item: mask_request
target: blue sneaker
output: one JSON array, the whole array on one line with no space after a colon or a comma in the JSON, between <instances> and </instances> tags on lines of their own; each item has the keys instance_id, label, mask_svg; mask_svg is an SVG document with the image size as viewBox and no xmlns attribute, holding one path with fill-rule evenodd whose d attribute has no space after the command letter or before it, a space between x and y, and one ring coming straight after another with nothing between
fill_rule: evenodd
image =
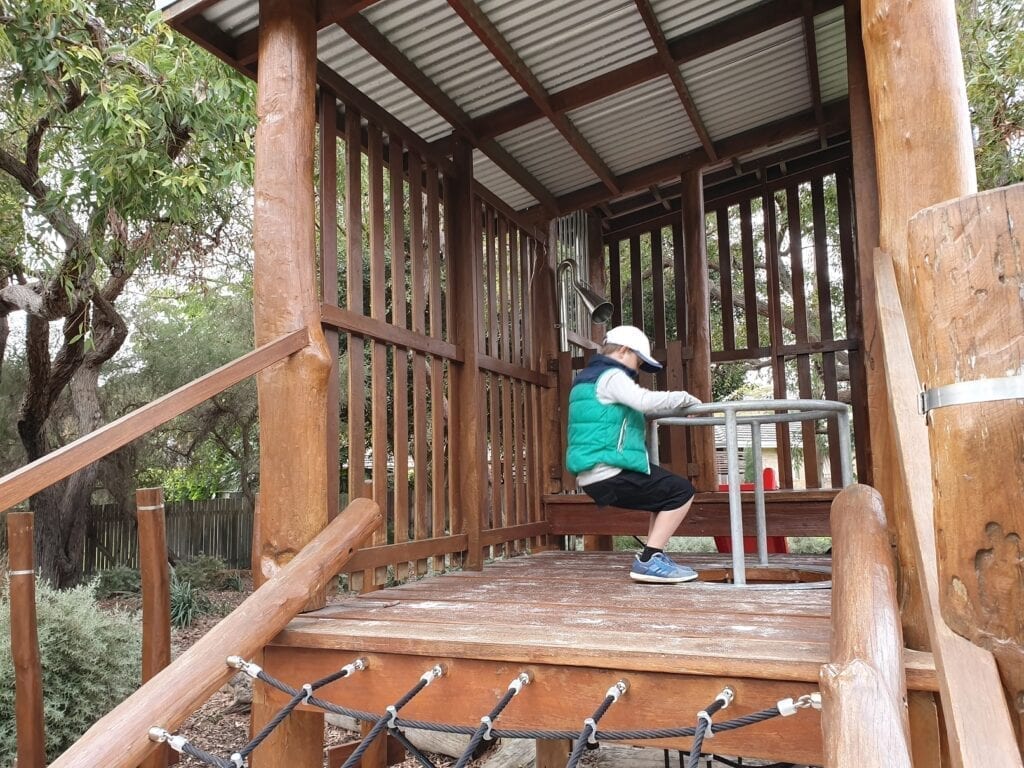
<instances>
[{"instance_id":1,"label":"blue sneaker","mask_svg":"<svg viewBox=\"0 0 1024 768\"><path fill-rule=\"evenodd\" d=\"M643 562L639 559L639 555L635 558L631 569L630 576L634 581L649 583L678 583L691 581L698 578L698 574L691 568L677 564L669 557L663 553L655 553L648 562Z\"/></svg>"}]
</instances>

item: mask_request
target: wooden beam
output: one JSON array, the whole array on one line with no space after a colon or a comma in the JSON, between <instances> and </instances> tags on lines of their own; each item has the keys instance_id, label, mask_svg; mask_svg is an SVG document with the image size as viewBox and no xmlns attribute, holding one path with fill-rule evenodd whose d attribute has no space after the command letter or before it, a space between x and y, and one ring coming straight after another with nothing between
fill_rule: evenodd
<instances>
[{"instance_id":1,"label":"wooden beam","mask_svg":"<svg viewBox=\"0 0 1024 768\"><path fill-rule=\"evenodd\" d=\"M273 639L307 603L312 595L322 592L359 546L382 521L379 506L367 499L357 499L285 565L231 613L165 669L92 726L76 743L51 764L51 768L81 768L85 766L103 766L107 768L134 768L157 745L148 738L149 729L156 726L172 732L201 704L237 672L224 661L230 654L249 658Z\"/></svg>"},{"instance_id":2,"label":"wooden beam","mask_svg":"<svg viewBox=\"0 0 1024 768\"><path fill-rule=\"evenodd\" d=\"M813 107L818 125L819 139L823 150L827 145L827 133L825 128L817 57L816 40L816 34L814 24L814 7L813 0L804 0L804 11L802 19L805 55L809 85Z\"/></svg>"},{"instance_id":3,"label":"wooden beam","mask_svg":"<svg viewBox=\"0 0 1024 768\"><path fill-rule=\"evenodd\" d=\"M757 5L669 41L668 48L673 61L678 64L695 60L716 50L754 36L784 23L801 17L804 12L803 0L767 0ZM570 111L647 81L664 75L664 66L657 55L653 55L550 95L551 108L560 112ZM542 118L544 114L531 99L525 99L476 118L471 125L475 133L482 138L494 137ZM814 0L813 11L818 14L839 6L843 0Z\"/></svg>"},{"instance_id":4,"label":"wooden beam","mask_svg":"<svg viewBox=\"0 0 1024 768\"><path fill-rule=\"evenodd\" d=\"M285 335L210 373L23 467L0 478L0 510L6 510L94 462L237 383L305 347L308 342L308 333L304 328Z\"/></svg>"},{"instance_id":5,"label":"wooden beam","mask_svg":"<svg viewBox=\"0 0 1024 768\"><path fill-rule=\"evenodd\" d=\"M313 151L316 117L316 38L313 0L260 0L261 31L255 148L253 247L255 255L253 294L255 342L260 345L288 330L304 327L311 342L295 357L257 376L257 390L260 409L260 492L261 498L259 567L252 575L257 586L283 565L327 524L326 399L331 360L321 326L315 266Z\"/></svg>"},{"instance_id":6,"label":"wooden beam","mask_svg":"<svg viewBox=\"0 0 1024 768\"><path fill-rule=\"evenodd\" d=\"M854 484L844 489L833 503L831 518L833 537L832 637L830 663L822 666L820 676L823 698L822 723L826 766L869 765L883 759L888 768L912 768L905 702L904 650L896 588L895 570L881 497L872 487Z\"/></svg>"},{"instance_id":7,"label":"wooden beam","mask_svg":"<svg viewBox=\"0 0 1024 768\"><path fill-rule=\"evenodd\" d=\"M541 206L551 215L557 212L554 197L544 186L493 139L481 138L472 130L470 117L366 19L357 14L344 21L341 25L349 35L450 124L540 202Z\"/></svg>"},{"instance_id":8,"label":"wooden beam","mask_svg":"<svg viewBox=\"0 0 1024 768\"><path fill-rule=\"evenodd\" d=\"M594 172L611 193L617 195L619 190L615 176L593 148L564 113L553 109L549 94L542 84L490 20L473 0L448 0L451 6L473 32L523 89L573 148Z\"/></svg>"},{"instance_id":9,"label":"wooden beam","mask_svg":"<svg viewBox=\"0 0 1024 768\"><path fill-rule=\"evenodd\" d=\"M646 26L657 53L657 57L673 85L688 117L700 140L710 162L717 161L718 155L711 138L700 115L697 107L684 81L678 65L670 53L669 46L649 0L634 0L638 10Z\"/></svg>"}]
</instances>

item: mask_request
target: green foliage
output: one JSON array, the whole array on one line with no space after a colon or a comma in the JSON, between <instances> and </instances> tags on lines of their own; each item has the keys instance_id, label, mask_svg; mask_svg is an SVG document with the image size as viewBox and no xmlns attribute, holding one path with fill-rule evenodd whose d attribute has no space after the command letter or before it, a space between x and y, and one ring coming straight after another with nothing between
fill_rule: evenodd
<instances>
[{"instance_id":1,"label":"green foliage","mask_svg":"<svg viewBox=\"0 0 1024 768\"><path fill-rule=\"evenodd\" d=\"M175 566L174 575L179 581L191 583L196 589L209 590L223 590L231 575L228 571L223 560L216 557L205 555L200 555L188 561Z\"/></svg>"},{"instance_id":2,"label":"green foliage","mask_svg":"<svg viewBox=\"0 0 1024 768\"><path fill-rule=\"evenodd\" d=\"M170 620L173 627L180 628L191 626L201 616L213 612L213 605L201 590L188 581L180 578L176 574L172 574L170 586Z\"/></svg>"},{"instance_id":3,"label":"green foliage","mask_svg":"<svg viewBox=\"0 0 1024 768\"><path fill-rule=\"evenodd\" d=\"M115 596L137 594L141 591L141 579L139 571L127 566L119 565L99 573L96 582L95 591L97 598L104 599Z\"/></svg>"},{"instance_id":4,"label":"green foliage","mask_svg":"<svg viewBox=\"0 0 1024 768\"><path fill-rule=\"evenodd\" d=\"M988 189L1024 181L1024 52L1024 27L1020 0L957 0L958 17L967 93L975 135L975 152L979 189Z\"/></svg>"},{"instance_id":5,"label":"green foliage","mask_svg":"<svg viewBox=\"0 0 1024 768\"><path fill-rule=\"evenodd\" d=\"M43 676L44 712L47 756L50 761L72 744L96 721L135 689L140 678L141 632L137 618L124 612L110 613L99 608L91 584L57 592L41 582L36 586L39 643ZM13 666L10 641L11 618L9 597L6 590L0 594L0 680L13 681ZM0 729L0 764L12 765L16 751L14 728L4 727ZM14 686L6 683L0 687L0 723L14 723Z\"/></svg>"}]
</instances>

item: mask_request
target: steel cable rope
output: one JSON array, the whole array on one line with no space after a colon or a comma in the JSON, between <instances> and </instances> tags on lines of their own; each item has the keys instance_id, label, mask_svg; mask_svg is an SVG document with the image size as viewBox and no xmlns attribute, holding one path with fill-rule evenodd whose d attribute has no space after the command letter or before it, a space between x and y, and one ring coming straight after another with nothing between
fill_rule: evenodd
<instances>
[{"instance_id":1,"label":"steel cable rope","mask_svg":"<svg viewBox=\"0 0 1024 768\"><path fill-rule=\"evenodd\" d=\"M597 742L594 736L597 730L597 723L610 707L614 703L628 690L628 683L624 680L620 680L609 689L604 699L592 716L584 721L584 726L575 743L567 764L567 768L575 768L588 744L593 744L596 748Z\"/></svg>"},{"instance_id":2,"label":"steel cable rope","mask_svg":"<svg viewBox=\"0 0 1024 768\"><path fill-rule=\"evenodd\" d=\"M509 685L505 693L489 714L481 718L481 723L475 731L469 743L454 768L464 768L471 758L481 741L485 739L489 741L493 739L492 730L493 721L497 719L505 708L511 701L531 680L530 674L524 672L515 678Z\"/></svg>"}]
</instances>

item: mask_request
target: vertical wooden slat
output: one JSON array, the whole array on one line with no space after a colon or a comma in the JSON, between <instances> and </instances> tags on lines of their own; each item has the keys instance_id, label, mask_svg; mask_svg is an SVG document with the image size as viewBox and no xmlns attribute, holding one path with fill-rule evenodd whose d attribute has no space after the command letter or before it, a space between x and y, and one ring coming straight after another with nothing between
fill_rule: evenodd
<instances>
[{"instance_id":1,"label":"vertical wooden slat","mask_svg":"<svg viewBox=\"0 0 1024 768\"><path fill-rule=\"evenodd\" d=\"M609 244L609 260L608 264L610 300L613 306L613 312L610 325L614 327L623 324L621 273L621 261L620 246L618 241L614 241Z\"/></svg>"},{"instance_id":2,"label":"vertical wooden slat","mask_svg":"<svg viewBox=\"0 0 1024 768\"><path fill-rule=\"evenodd\" d=\"M723 348L726 352L735 350L735 313L733 305L733 280L732 257L729 233L728 208L720 208L716 210L717 236L718 244L722 326L723 336Z\"/></svg>"},{"instance_id":3,"label":"vertical wooden slat","mask_svg":"<svg viewBox=\"0 0 1024 768\"><path fill-rule=\"evenodd\" d=\"M513 437L515 429L515 422L512 404L512 394L513 380L501 376L503 442L502 450L503 484L503 497L501 525L509 525L514 516L513 507L514 502L512 462L513 454ZM501 318L502 330L500 351L502 359L512 362L509 340L509 329L511 314L511 298L508 256L508 246L509 228L506 220L502 215L499 219L498 234L498 252L499 284L502 307Z\"/></svg>"},{"instance_id":4,"label":"vertical wooden slat","mask_svg":"<svg viewBox=\"0 0 1024 768\"><path fill-rule=\"evenodd\" d=\"M775 195L766 191L762 197L768 286L769 330L769 341L773 379L774 399L783 399L787 397L785 360L781 348L783 343L781 307L781 290L779 268L779 249ZM782 423L776 425L781 488L793 488L792 459L788 424Z\"/></svg>"},{"instance_id":5,"label":"vertical wooden slat","mask_svg":"<svg viewBox=\"0 0 1024 768\"><path fill-rule=\"evenodd\" d=\"M803 259L802 228L801 223L799 187L789 186L786 190L786 204L788 223L791 281L792 287L793 313L796 339L798 343L805 343L808 339L808 318ZM814 422L804 421L801 425L805 482L806 488L820 487ZM797 355L797 373L800 398L809 399L813 397L811 382L810 360L808 354Z\"/></svg>"},{"instance_id":6,"label":"vertical wooden slat","mask_svg":"<svg viewBox=\"0 0 1024 768\"><path fill-rule=\"evenodd\" d=\"M500 488L501 480L499 436L502 430L499 401L499 377L493 373L485 376L488 403L490 465L488 469L489 504L485 514L489 527L497 527L501 518L500 507L501 501ZM483 205L484 237L485 296L487 307L485 323L487 330L487 352L494 357L498 356L498 339L499 333L497 304L502 300L497 296L496 237L496 212L489 206Z\"/></svg>"},{"instance_id":7,"label":"vertical wooden slat","mask_svg":"<svg viewBox=\"0 0 1024 768\"><path fill-rule=\"evenodd\" d=\"M512 362L517 365L529 366L524 357L522 342L522 326L525 315L523 309L524 289L520 239L520 230L510 223L509 230L509 261L511 270L510 293L512 310L511 324ZM513 524L525 522L525 500L527 492L523 451L529 437L526 433L524 401L524 387L517 384L513 390L513 407L515 424L513 450L513 468L515 487ZM518 542L512 544L513 551L518 551Z\"/></svg>"},{"instance_id":8,"label":"vertical wooden slat","mask_svg":"<svg viewBox=\"0 0 1024 768\"><path fill-rule=\"evenodd\" d=\"M431 431L432 535L438 537L446 534L446 513L447 501L444 452L447 411L450 407L444 387L444 363L440 358L432 357L430 363ZM429 334L436 338L444 338L443 317L444 309L441 302L440 193L439 187L438 168L429 162L426 166L427 218L427 254ZM444 556L434 556L433 561L434 570L439 572L444 570Z\"/></svg>"},{"instance_id":9,"label":"vertical wooden slat","mask_svg":"<svg viewBox=\"0 0 1024 768\"><path fill-rule=\"evenodd\" d=\"M414 539L421 540L430 537L430 515L428 501L428 490L430 486L429 447L429 435L427 427L427 373L429 366L427 358L419 353L411 353L413 400L413 436L415 473L414 478ZM423 169L419 155L413 151L409 152L411 251L410 277L411 281L411 316L412 330L420 334L426 334L426 291L428 276L427 257L425 247L423 196ZM416 575L421 576L427 573L428 563L425 558L414 563Z\"/></svg>"},{"instance_id":10,"label":"vertical wooden slat","mask_svg":"<svg viewBox=\"0 0 1024 768\"><path fill-rule=\"evenodd\" d=\"M754 349L760 347L758 300L756 288L753 232L751 203L749 199L744 199L739 206L741 237L741 246L743 270L744 300L744 310L746 330L746 345L748 349Z\"/></svg>"},{"instance_id":11,"label":"vertical wooden slat","mask_svg":"<svg viewBox=\"0 0 1024 768\"><path fill-rule=\"evenodd\" d=\"M640 242L640 235L634 235L629 239L631 314L631 324L644 330L644 286Z\"/></svg>"},{"instance_id":12,"label":"vertical wooden slat","mask_svg":"<svg viewBox=\"0 0 1024 768\"><path fill-rule=\"evenodd\" d=\"M320 149L319 195L321 300L324 304L338 306L338 288L337 129L337 100L324 89L321 93L319 105ZM328 521L333 520L339 512L340 480L340 373L338 343L339 335L336 329L325 326L324 335L330 360L325 417L326 427L327 488L326 500Z\"/></svg>"},{"instance_id":13,"label":"vertical wooden slat","mask_svg":"<svg viewBox=\"0 0 1024 768\"><path fill-rule=\"evenodd\" d=\"M396 346L393 351L394 447L394 532L396 544L409 540L409 484L408 469L409 447L409 427L408 350ZM401 328L407 328L406 272L407 262L405 239L405 220L403 146L400 138L393 134L389 136L388 160L389 164L391 228L391 277L392 323ZM407 575L402 563L394 563L396 580L404 580Z\"/></svg>"},{"instance_id":14,"label":"vertical wooden slat","mask_svg":"<svg viewBox=\"0 0 1024 768\"><path fill-rule=\"evenodd\" d=\"M372 479L374 500L380 505L385 515L385 523L374 534L372 541L374 545L388 544L388 529L394 521L388 517L388 488L389 424L388 391L388 347L380 341L373 341L371 348L371 448L373 460ZM370 316L382 322L386 321L385 197L387 193L384 180L383 137L379 127L371 122L368 126L368 170L370 217ZM372 575L372 583L378 587L387 583L387 567L378 567ZM369 580L370 573L363 576Z\"/></svg>"},{"instance_id":15,"label":"vertical wooden slat","mask_svg":"<svg viewBox=\"0 0 1024 768\"><path fill-rule=\"evenodd\" d=\"M665 350L667 348L666 301L664 286L664 270L661 228L650 231L651 245L652 272L651 287L653 301L654 345L657 349Z\"/></svg>"},{"instance_id":16,"label":"vertical wooden slat","mask_svg":"<svg viewBox=\"0 0 1024 768\"><path fill-rule=\"evenodd\" d=\"M137 489L136 498L142 603L142 658L141 673L142 683L146 683L169 664L171 659L171 643L169 573L167 555L165 514L162 488ZM172 753L167 745L162 745L140 763L140 768L166 768Z\"/></svg>"},{"instance_id":17,"label":"vertical wooden slat","mask_svg":"<svg viewBox=\"0 0 1024 768\"><path fill-rule=\"evenodd\" d=\"M819 177L811 181L811 191L818 306L818 311L820 338L824 341L835 339L833 322L826 222L826 216L823 179ZM826 399L838 400L838 381L835 352L827 352L822 355L822 375ZM837 426L834 419L828 419L827 426L830 473L834 487L839 484L841 469ZM862 400L854 397L854 412L863 409ZM857 338L848 324L846 338Z\"/></svg>"},{"instance_id":18,"label":"vertical wooden slat","mask_svg":"<svg viewBox=\"0 0 1024 768\"><path fill-rule=\"evenodd\" d=\"M14 671L17 765L23 768L42 768L46 765L42 677L38 640L35 591L33 528L33 516L32 512L8 511L6 520L9 567L9 592L11 619L11 648Z\"/></svg>"},{"instance_id":19,"label":"vertical wooden slat","mask_svg":"<svg viewBox=\"0 0 1024 768\"><path fill-rule=\"evenodd\" d=\"M683 342L685 348L687 334L687 315L685 298L686 294L686 272L684 266L684 241L682 223L680 219L672 223L673 258L674 270L673 275L675 295L676 323L676 338Z\"/></svg>"},{"instance_id":20,"label":"vertical wooden slat","mask_svg":"<svg viewBox=\"0 0 1024 768\"><path fill-rule=\"evenodd\" d=\"M345 123L346 163L345 215L347 264L346 269L347 309L360 314L364 313L363 285L362 192L360 115L356 109L347 105ZM365 449L365 390L364 345L362 338L348 333L347 345L348 405L348 489L349 502L364 495L365 477L364 457Z\"/></svg>"}]
</instances>

